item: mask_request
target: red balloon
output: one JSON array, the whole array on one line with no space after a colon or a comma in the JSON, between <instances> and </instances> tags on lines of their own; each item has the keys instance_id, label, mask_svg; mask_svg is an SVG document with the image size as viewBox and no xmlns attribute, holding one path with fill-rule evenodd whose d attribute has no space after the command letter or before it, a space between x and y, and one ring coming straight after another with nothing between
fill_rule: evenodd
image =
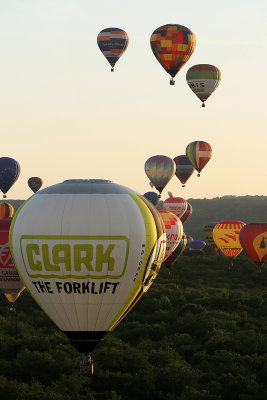
<instances>
[{"instance_id":1,"label":"red balloon","mask_svg":"<svg viewBox=\"0 0 267 400\"><path fill-rule=\"evenodd\" d=\"M260 267L267 261L267 222L263 222L261 223L251 223L244 226L241 230L239 236L239 240L242 247L246 254Z\"/></svg>"},{"instance_id":2,"label":"red balloon","mask_svg":"<svg viewBox=\"0 0 267 400\"><path fill-rule=\"evenodd\" d=\"M14 303L24 289L25 287L20 278L14 266L9 247L9 231L12 218L4 218L0 220L0 288L10 303Z\"/></svg>"},{"instance_id":3,"label":"red balloon","mask_svg":"<svg viewBox=\"0 0 267 400\"><path fill-rule=\"evenodd\" d=\"M185 212L180 218L180 219L183 224L191 217L193 210L193 209L190 203L187 202L187 208Z\"/></svg>"}]
</instances>

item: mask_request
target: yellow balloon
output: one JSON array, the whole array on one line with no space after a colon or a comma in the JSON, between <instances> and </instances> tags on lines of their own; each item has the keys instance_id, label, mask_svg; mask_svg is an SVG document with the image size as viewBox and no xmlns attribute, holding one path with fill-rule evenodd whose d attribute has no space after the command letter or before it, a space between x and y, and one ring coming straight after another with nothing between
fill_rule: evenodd
<instances>
[{"instance_id":1,"label":"yellow balloon","mask_svg":"<svg viewBox=\"0 0 267 400\"><path fill-rule=\"evenodd\" d=\"M215 243L222 252L229 260L231 265L233 264L233 260L242 252L242 247L239 241L239 232L246 224L241 221L231 220L222 221L215 225L213 232L213 238Z\"/></svg>"}]
</instances>

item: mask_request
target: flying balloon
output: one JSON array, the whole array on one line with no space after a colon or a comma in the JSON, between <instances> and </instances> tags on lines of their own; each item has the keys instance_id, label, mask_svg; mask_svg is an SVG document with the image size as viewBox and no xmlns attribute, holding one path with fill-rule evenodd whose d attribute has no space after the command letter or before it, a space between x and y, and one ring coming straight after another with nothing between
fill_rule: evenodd
<instances>
[{"instance_id":1,"label":"flying balloon","mask_svg":"<svg viewBox=\"0 0 267 400\"><path fill-rule=\"evenodd\" d=\"M203 241L199 240L192 240L194 241L190 242L189 247L188 245L189 249L194 250L202 250L206 245L207 244Z\"/></svg>"},{"instance_id":2,"label":"flying balloon","mask_svg":"<svg viewBox=\"0 0 267 400\"><path fill-rule=\"evenodd\" d=\"M36 193L41 187L43 183L42 179L39 177L30 177L28 181L28 185L33 192Z\"/></svg>"},{"instance_id":3,"label":"flying balloon","mask_svg":"<svg viewBox=\"0 0 267 400\"><path fill-rule=\"evenodd\" d=\"M218 248L214 241L213 236L213 230L216 224L217 223L209 223L204 226L204 232L203 230L206 239L207 239L209 243L214 249L216 252L218 249Z\"/></svg>"},{"instance_id":4,"label":"flying balloon","mask_svg":"<svg viewBox=\"0 0 267 400\"><path fill-rule=\"evenodd\" d=\"M178 259L182 254L186 247L187 241L187 239L185 233L183 233L182 238L179 243L177 247L175 249L164 262L162 265L162 266L167 267L167 268L172 266Z\"/></svg>"},{"instance_id":5,"label":"flying balloon","mask_svg":"<svg viewBox=\"0 0 267 400\"><path fill-rule=\"evenodd\" d=\"M148 200L155 206L158 204L159 199L157 193L153 192L146 192L144 195L144 197Z\"/></svg>"},{"instance_id":6,"label":"flying balloon","mask_svg":"<svg viewBox=\"0 0 267 400\"><path fill-rule=\"evenodd\" d=\"M104 180L77 180L73 179L48 187L37 193L25 202L17 213L11 227L10 240L13 260L21 277L32 296L57 326L70 338L71 344L83 353L90 353L101 340L116 326L150 286L157 274L164 257L166 244L166 236L163 223L158 212L150 202L129 188Z\"/></svg>"},{"instance_id":7,"label":"flying balloon","mask_svg":"<svg viewBox=\"0 0 267 400\"><path fill-rule=\"evenodd\" d=\"M205 107L205 102L209 97L215 90L219 86L221 79L221 74L220 70L216 67L212 65L208 64L200 64L192 66L187 72L186 79L188 84L190 88L202 102L202 107Z\"/></svg>"},{"instance_id":8,"label":"flying balloon","mask_svg":"<svg viewBox=\"0 0 267 400\"><path fill-rule=\"evenodd\" d=\"M178 72L189 59L194 51L196 43L196 39L194 34L191 30L184 26L176 24L167 24L156 29L152 34L150 39L150 43L153 54L168 74L172 77L170 81L171 86L175 84L174 78Z\"/></svg>"},{"instance_id":9,"label":"flying balloon","mask_svg":"<svg viewBox=\"0 0 267 400\"><path fill-rule=\"evenodd\" d=\"M0 160L0 190L4 193L3 197L6 198L6 194L8 191L16 181L18 179L20 172L20 167L19 163L15 160L11 158L7 157L1 157Z\"/></svg>"},{"instance_id":10,"label":"flying balloon","mask_svg":"<svg viewBox=\"0 0 267 400\"><path fill-rule=\"evenodd\" d=\"M97 40L98 45L101 51L106 58L110 64L112 73L114 71L114 67L116 63L127 48L129 41L128 35L124 30L117 28L106 28L101 31L98 35Z\"/></svg>"},{"instance_id":11,"label":"flying balloon","mask_svg":"<svg viewBox=\"0 0 267 400\"><path fill-rule=\"evenodd\" d=\"M9 246L9 231L12 218L4 218L0 220L0 288L9 302L10 302L10 310L15 311L14 307L14 303L24 289L25 287L20 279L18 274L14 266L11 256Z\"/></svg>"},{"instance_id":12,"label":"flying balloon","mask_svg":"<svg viewBox=\"0 0 267 400\"><path fill-rule=\"evenodd\" d=\"M164 260L165 261L178 245L181 239L182 239L183 231L183 226L179 218L174 214L165 210L158 210L163 221L165 227L166 233L166 251L165 255Z\"/></svg>"},{"instance_id":13,"label":"flying balloon","mask_svg":"<svg viewBox=\"0 0 267 400\"><path fill-rule=\"evenodd\" d=\"M239 239L242 247L247 255L254 261L259 268L267 261L267 222L261 222L257 223L251 223L244 226L241 230L239 235Z\"/></svg>"},{"instance_id":14,"label":"flying balloon","mask_svg":"<svg viewBox=\"0 0 267 400\"><path fill-rule=\"evenodd\" d=\"M0 203L0 219L5 218L9 218L13 217L14 211L14 209L12 205L8 203L2 202L4 203Z\"/></svg>"},{"instance_id":15,"label":"flying balloon","mask_svg":"<svg viewBox=\"0 0 267 400\"><path fill-rule=\"evenodd\" d=\"M187 207L185 212L180 218L180 219L183 224L191 217L193 210L193 209L190 203L187 202Z\"/></svg>"},{"instance_id":16,"label":"flying balloon","mask_svg":"<svg viewBox=\"0 0 267 400\"><path fill-rule=\"evenodd\" d=\"M239 232L246 224L240 221L232 220L225 220L227 221L222 221L216 224L213 230L213 238L215 243L222 252L228 259L230 262L230 266L233 266L233 261L242 251L242 247L239 241Z\"/></svg>"},{"instance_id":17,"label":"flying balloon","mask_svg":"<svg viewBox=\"0 0 267 400\"><path fill-rule=\"evenodd\" d=\"M162 155L156 155L149 158L145 163L145 172L148 177L150 181L159 192L161 194L162 191L168 183L175 173L176 166L173 160L169 157Z\"/></svg>"},{"instance_id":18,"label":"flying balloon","mask_svg":"<svg viewBox=\"0 0 267 400\"><path fill-rule=\"evenodd\" d=\"M187 201L184 199L180 197L173 197L172 195L164 201L163 208L168 211L173 213L180 218L183 216L186 211L187 207Z\"/></svg>"},{"instance_id":19,"label":"flying balloon","mask_svg":"<svg viewBox=\"0 0 267 400\"><path fill-rule=\"evenodd\" d=\"M200 173L205 166L209 161L212 155L212 149L210 145L206 142L202 141L194 141L196 142L192 142L187 146L186 150L186 154L189 160L193 166L198 172L200 177Z\"/></svg>"},{"instance_id":20,"label":"flying balloon","mask_svg":"<svg viewBox=\"0 0 267 400\"><path fill-rule=\"evenodd\" d=\"M195 169L189 160L186 155L181 155L174 158L174 161L176 165L176 170L175 174L182 184L182 187L185 187L185 184L187 181L192 175Z\"/></svg>"}]
</instances>

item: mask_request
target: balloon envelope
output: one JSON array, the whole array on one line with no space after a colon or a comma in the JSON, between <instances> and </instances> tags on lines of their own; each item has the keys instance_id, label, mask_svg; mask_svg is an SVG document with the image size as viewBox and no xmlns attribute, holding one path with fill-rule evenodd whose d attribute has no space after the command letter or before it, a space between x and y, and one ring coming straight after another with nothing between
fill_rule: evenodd
<instances>
[{"instance_id":1,"label":"balloon envelope","mask_svg":"<svg viewBox=\"0 0 267 400\"><path fill-rule=\"evenodd\" d=\"M163 265L165 267L171 267L178 259L182 254L186 247L187 241L187 239L185 233L183 233L182 237L178 245L175 249L164 262Z\"/></svg>"},{"instance_id":2,"label":"balloon envelope","mask_svg":"<svg viewBox=\"0 0 267 400\"><path fill-rule=\"evenodd\" d=\"M192 66L187 72L186 79L188 84L190 88L201 101L204 108L205 102L208 98L215 90L219 86L221 79L221 74L220 70L216 67L212 65L208 64L200 64Z\"/></svg>"},{"instance_id":3,"label":"balloon envelope","mask_svg":"<svg viewBox=\"0 0 267 400\"><path fill-rule=\"evenodd\" d=\"M150 43L153 54L168 74L173 78L175 77L178 72L188 60L194 52L196 41L195 36L189 28L178 24L167 24L156 29L152 34L150 39Z\"/></svg>"},{"instance_id":4,"label":"balloon envelope","mask_svg":"<svg viewBox=\"0 0 267 400\"><path fill-rule=\"evenodd\" d=\"M28 181L28 185L33 192L36 193L41 187L43 183L42 179L39 177L30 177Z\"/></svg>"},{"instance_id":5,"label":"balloon envelope","mask_svg":"<svg viewBox=\"0 0 267 400\"><path fill-rule=\"evenodd\" d=\"M43 189L26 201L17 213L11 228L10 237L13 258L20 275L32 296L61 330L70 338L71 342L80 352L91 352L107 333L113 329L150 286L158 272L165 253L166 237L164 226L159 214L151 203L131 189L103 180L69 180Z\"/></svg>"},{"instance_id":6,"label":"balloon envelope","mask_svg":"<svg viewBox=\"0 0 267 400\"><path fill-rule=\"evenodd\" d=\"M183 216L187 208L187 201L184 199L180 197L175 197L171 196L165 200L163 206L164 209L170 212L171 212L180 218Z\"/></svg>"},{"instance_id":7,"label":"balloon envelope","mask_svg":"<svg viewBox=\"0 0 267 400\"><path fill-rule=\"evenodd\" d=\"M165 261L178 245L181 239L182 239L183 231L183 226L179 218L174 214L165 210L159 210L159 212L164 224L166 232L166 251L165 255L164 260Z\"/></svg>"},{"instance_id":8,"label":"balloon envelope","mask_svg":"<svg viewBox=\"0 0 267 400\"><path fill-rule=\"evenodd\" d=\"M13 303L19 296L25 287L20 278L16 270L10 253L9 244L9 231L12 218L5 218L0 220L0 288L3 292L9 302Z\"/></svg>"},{"instance_id":9,"label":"balloon envelope","mask_svg":"<svg viewBox=\"0 0 267 400\"><path fill-rule=\"evenodd\" d=\"M19 176L20 172L20 167L19 163L15 160L11 158L7 157L1 157L0 160L0 189L4 194L5 195L12 186L15 183Z\"/></svg>"},{"instance_id":10,"label":"balloon envelope","mask_svg":"<svg viewBox=\"0 0 267 400\"><path fill-rule=\"evenodd\" d=\"M218 249L218 247L214 241L213 236L213 230L214 228L217 223L209 223L204 226L204 232L203 230L206 239L207 239L209 243L215 250L216 252Z\"/></svg>"},{"instance_id":11,"label":"balloon envelope","mask_svg":"<svg viewBox=\"0 0 267 400\"><path fill-rule=\"evenodd\" d=\"M192 250L202 250L206 245L207 244L203 241L199 240L195 240L191 242L190 241L189 248Z\"/></svg>"},{"instance_id":12,"label":"balloon envelope","mask_svg":"<svg viewBox=\"0 0 267 400\"><path fill-rule=\"evenodd\" d=\"M194 141L196 142L192 142L187 146L186 150L186 154L189 160L195 169L200 173L205 166L209 161L212 155L212 149L210 145L206 142L202 141Z\"/></svg>"},{"instance_id":13,"label":"balloon envelope","mask_svg":"<svg viewBox=\"0 0 267 400\"><path fill-rule=\"evenodd\" d=\"M193 209L190 203L187 202L187 207L185 212L180 218L180 219L183 224L191 217L193 210Z\"/></svg>"},{"instance_id":14,"label":"balloon envelope","mask_svg":"<svg viewBox=\"0 0 267 400\"><path fill-rule=\"evenodd\" d=\"M241 230L239 235L239 239L242 247L247 255L260 267L267 261L267 222L262 222L260 223L251 223L244 226Z\"/></svg>"},{"instance_id":15,"label":"balloon envelope","mask_svg":"<svg viewBox=\"0 0 267 400\"><path fill-rule=\"evenodd\" d=\"M239 241L239 233L242 228L246 225L244 222L235 220L226 220L220 222L216 224L213 230L213 238L215 243L218 247L223 253L230 261L232 263L235 258L241 253L242 247Z\"/></svg>"},{"instance_id":16,"label":"balloon envelope","mask_svg":"<svg viewBox=\"0 0 267 400\"><path fill-rule=\"evenodd\" d=\"M162 155L156 155L151 157L146 161L145 166L145 170L146 174L157 190L158 190L160 194L168 183L175 173L175 169L176 169L174 161L169 157Z\"/></svg>"},{"instance_id":17,"label":"balloon envelope","mask_svg":"<svg viewBox=\"0 0 267 400\"><path fill-rule=\"evenodd\" d=\"M14 213L14 209L12 205L8 203L2 202L4 203L0 203L0 219L5 218L12 218Z\"/></svg>"},{"instance_id":18,"label":"balloon envelope","mask_svg":"<svg viewBox=\"0 0 267 400\"><path fill-rule=\"evenodd\" d=\"M97 41L99 48L110 64L112 68L112 72L116 63L121 56L127 48L129 41L127 33L123 30L119 28L105 28L98 34Z\"/></svg>"},{"instance_id":19,"label":"balloon envelope","mask_svg":"<svg viewBox=\"0 0 267 400\"><path fill-rule=\"evenodd\" d=\"M176 165L176 170L175 174L176 176L184 186L187 181L192 175L194 171L195 170L193 166L186 155L181 155L174 158L174 161Z\"/></svg>"},{"instance_id":20,"label":"balloon envelope","mask_svg":"<svg viewBox=\"0 0 267 400\"><path fill-rule=\"evenodd\" d=\"M155 206L158 204L159 198L157 193L153 192L146 192L144 195L144 197L148 200Z\"/></svg>"}]
</instances>

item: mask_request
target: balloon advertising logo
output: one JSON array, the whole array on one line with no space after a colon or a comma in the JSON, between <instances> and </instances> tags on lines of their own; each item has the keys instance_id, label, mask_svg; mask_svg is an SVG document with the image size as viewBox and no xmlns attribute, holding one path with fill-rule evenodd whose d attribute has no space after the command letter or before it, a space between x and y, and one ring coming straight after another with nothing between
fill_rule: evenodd
<instances>
[{"instance_id":1,"label":"balloon advertising logo","mask_svg":"<svg viewBox=\"0 0 267 400\"><path fill-rule=\"evenodd\" d=\"M0 245L0 260L1 268L14 268L14 266L9 249L9 244L7 243Z\"/></svg>"},{"instance_id":2,"label":"balloon advertising logo","mask_svg":"<svg viewBox=\"0 0 267 400\"><path fill-rule=\"evenodd\" d=\"M42 277L76 278L103 278L118 279L124 274L127 263L129 248L129 241L127 237L100 237L83 236L79 237L72 236L63 238L59 236L29 236L21 236L21 248L22 256L27 273L31 278Z\"/></svg>"}]
</instances>

